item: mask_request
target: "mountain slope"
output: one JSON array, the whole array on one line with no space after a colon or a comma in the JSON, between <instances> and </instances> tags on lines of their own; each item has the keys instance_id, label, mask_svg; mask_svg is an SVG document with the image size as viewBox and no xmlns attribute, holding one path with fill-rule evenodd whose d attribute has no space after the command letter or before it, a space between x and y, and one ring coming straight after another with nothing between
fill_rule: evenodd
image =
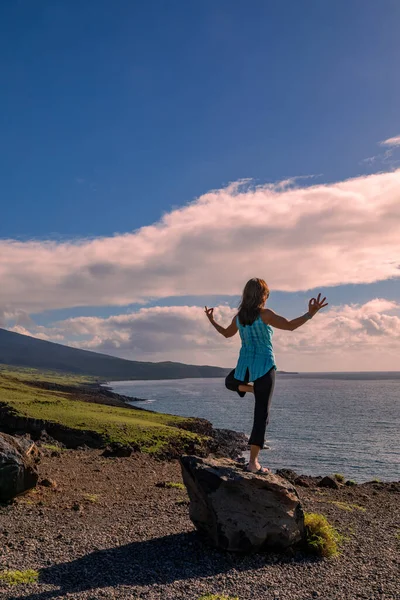
<instances>
[{"instance_id":1,"label":"mountain slope","mask_svg":"<svg viewBox=\"0 0 400 600\"><path fill-rule=\"evenodd\" d=\"M229 370L217 367L189 365L171 362L162 362L158 363L131 361L93 352L69 347L8 331L0 328L0 363L9 365L29 367L38 369L55 370L72 373L96 376L105 380L156 379L169 379L203 377L224 377Z\"/></svg>"}]
</instances>

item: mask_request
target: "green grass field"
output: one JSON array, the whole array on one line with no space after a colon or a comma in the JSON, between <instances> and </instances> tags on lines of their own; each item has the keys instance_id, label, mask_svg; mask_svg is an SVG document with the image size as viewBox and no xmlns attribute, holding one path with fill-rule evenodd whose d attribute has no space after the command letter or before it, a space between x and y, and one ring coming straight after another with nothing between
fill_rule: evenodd
<instances>
[{"instance_id":1,"label":"green grass field","mask_svg":"<svg viewBox=\"0 0 400 600\"><path fill-rule=\"evenodd\" d=\"M183 417L126 408L122 408L76 400L73 393L48 390L35 387L34 382L49 382L67 386L76 386L78 392L81 384L95 382L95 378L85 377L49 372L42 372L31 369L15 369L0 365L0 403L8 405L18 416L28 417L48 422L54 422L78 430L92 431L101 435L105 444L112 442L138 445L141 451L151 453L161 453L171 444L182 446L182 450L191 442L203 443L208 439L198 434L178 428L179 424L191 420Z\"/></svg>"}]
</instances>

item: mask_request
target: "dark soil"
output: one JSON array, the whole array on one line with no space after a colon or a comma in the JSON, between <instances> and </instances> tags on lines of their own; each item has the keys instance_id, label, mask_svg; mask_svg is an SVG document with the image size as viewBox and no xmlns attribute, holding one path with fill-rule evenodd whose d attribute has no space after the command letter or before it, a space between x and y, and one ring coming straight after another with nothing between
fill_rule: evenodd
<instances>
[{"instance_id":1,"label":"dark soil","mask_svg":"<svg viewBox=\"0 0 400 600\"><path fill-rule=\"evenodd\" d=\"M250 556L227 554L208 547L199 539L189 518L186 491L155 485L162 482L182 482L179 461L159 461L137 452L126 458L104 458L99 450L61 450L59 454L48 448L45 452L39 467L44 484L7 506L0 506L0 569L37 569L40 573L39 583L12 587L0 584L0 597L5 600L17 599L42 600L67 598L93 600L101 599L196 600L204 594L221 594L241 600L305 600L316 598L327 600L399 600L400 501L400 484L371 483L336 489L319 488L308 478L309 487L298 487L305 511L322 513L346 537L338 557L322 560L300 552L282 554L266 553ZM356 504L365 509L346 510L349 504ZM342 507L331 502L345 503Z\"/></svg>"}]
</instances>

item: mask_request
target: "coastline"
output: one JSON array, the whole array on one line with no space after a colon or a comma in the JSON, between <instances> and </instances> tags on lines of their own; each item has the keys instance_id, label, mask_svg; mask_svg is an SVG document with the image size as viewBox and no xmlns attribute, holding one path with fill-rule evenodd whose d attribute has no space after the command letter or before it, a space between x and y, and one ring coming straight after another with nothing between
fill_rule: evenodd
<instances>
[{"instance_id":1,"label":"coastline","mask_svg":"<svg viewBox=\"0 0 400 600\"><path fill-rule=\"evenodd\" d=\"M145 452L161 458L173 458L185 453L196 453L203 457L211 453L236 459L247 445L247 436L234 431L214 428L206 419L179 416L166 413L159 413L131 405L131 398L106 389L100 383L80 378L70 378L59 375L39 374L34 379L31 372L17 373L11 372L5 375L0 372L0 431L11 434L29 434L33 440L38 440L45 435L69 448L78 448L84 446L92 448L125 448L125 452Z\"/></svg>"}]
</instances>

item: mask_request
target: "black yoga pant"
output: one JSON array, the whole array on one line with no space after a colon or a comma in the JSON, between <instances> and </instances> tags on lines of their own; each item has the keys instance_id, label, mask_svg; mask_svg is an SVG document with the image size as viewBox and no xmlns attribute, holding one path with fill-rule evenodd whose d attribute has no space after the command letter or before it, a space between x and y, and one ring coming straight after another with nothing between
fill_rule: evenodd
<instances>
[{"instance_id":1,"label":"black yoga pant","mask_svg":"<svg viewBox=\"0 0 400 600\"><path fill-rule=\"evenodd\" d=\"M269 411L275 384L275 376L276 370L273 366L266 374L254 381L254 390L255 402L253 426L248 445L256 445L263 449L264 446L266 427L269 421ZM232 370L225 379L225 386L232 391L236 391L242 398L246 393L238 390L239 385L245 384L249 382L249 370L247 369L244 381L239 380L234 377L235 370Z\"/></svg>"}]
</instances>

